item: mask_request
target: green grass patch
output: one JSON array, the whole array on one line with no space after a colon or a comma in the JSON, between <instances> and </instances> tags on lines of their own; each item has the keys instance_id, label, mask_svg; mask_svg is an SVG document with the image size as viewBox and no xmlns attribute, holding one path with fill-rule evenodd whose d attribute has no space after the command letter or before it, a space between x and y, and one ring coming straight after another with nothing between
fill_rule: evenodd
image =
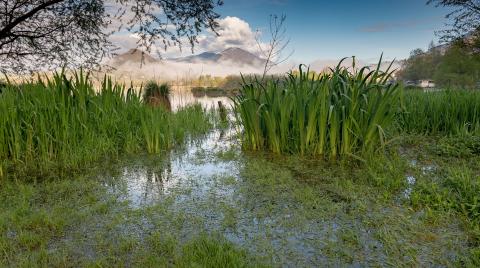
<instances>
[{"instance_id":1,"label":"green grass patch","mask_svg":"<svg viewBox=\"0 0 480 268\"><path fill-rule=\"evenodd\" d=\"M438 135L463 135L467 134L480 135L480 91L472 90L448 90L446 91L433 92L411 91L405 91L403 98L403 111L396 116L396 121L402 132L421 134Z\"/></svg>"}]
</instances>

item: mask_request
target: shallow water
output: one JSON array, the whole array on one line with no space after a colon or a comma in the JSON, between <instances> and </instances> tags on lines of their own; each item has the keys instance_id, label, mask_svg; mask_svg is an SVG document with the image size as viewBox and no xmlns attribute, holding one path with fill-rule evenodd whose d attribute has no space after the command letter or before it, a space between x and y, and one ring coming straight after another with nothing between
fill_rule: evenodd
<instances>
[{"instance_id":1,"label":"shallow water","mask_svg":"<svg viewBox=\"0 0 480 268\"><path fill-rule=\"evenodd\" d=\"M261 204L279 200L260 200L246 200L250 197L243 193L256 190L240 175L245 160L241 157L229 160L219 159L220 154L239 151L235 138L235 132L231 129L225 131L216 130L199 140L191 140L185 148L170 152L165 158L152 161L146 157L143 161L138 159L125 165L119 175L112 176L110 181L116 181L111 186L114 193L129 201L131 207L140 209L150 206L167 206L169 210L198 219L192 222L184 222L181 231L185 237L194 236L200 232L219 232L230 241L258 253L273 254L274 262L289 266L307 266L326 261L325 256L318 253L323 244L322 240L334 243L337 239L335 234L341 227L335 220L323 219L319 221L297 221L294 209L295 204L277 204L265 215Z\"/></svg>"},{"instance_id":2,"label":"shallow water","mask_svg":"<svg viewBox=\"0 0 480 268\"><path fill-rule=\"evenodd\" d=\"M205 96L199 97L194 96L189 87L174 87L174 88L170 96L170 100L174 111L183 106L194 103L199 103L206 108L218 108L218 102L220 101L229 108L232 102L230 98L226 96L212 97Z\"/></svg>"},{"instance_id":3,"label":"shallow water","mask_svg":"<svg viewBox=\"0 0 480 268\"><path fill-rule=\"evenodd\" d=\"M219 191L215 194L222 195L220 189L213 188L211 184L215 182L213 178L220 176L231 176L238 175L238 166L234 162L210 161L204 157L211 157L217 152L222 152L222 148L228 148L231 144L231 139L232 131L225 132L215 131L208 134L199 140L190 140L185 148L181 148L170 152L166 152L167 156L158 159L154 162L150 160L146 163L140 159L136 159L136 163L128 164L123 169L120 176L114 179L124 182L126 187L128 196L125 197L131 202L134 207L140 207L152 204L161 201L164 196L176 194L183 189L191 189L190 194L196 196L203 196L205 191L214 190Z\"/></svg>"},{"instance_id":4,"label":"shallow water","mask_svg":"<svg viewBox=\"0 0 480 268\"><path fill-rule=\"evenodd\" d=\"M430 251L439 250L412 244L417 238L403 231L421 227L408 215L409 211L401 207L371 207L363 208L363 203L347 202L318 198L313 208L301 201L289 184L284 185L279 175L278 185L259 184L243 173L248 164L263 160L254 156L247 156L242 154L236 131L230 128L214 130L203 137L191 139L182 147L164 154L160 157L147 156L125 160L116 167L114 174L103 174L109 183L109 189L123 201L127 201L132 210L150 208L154 216L127 232L146 232L161 221L169 222L166 226L177 226L165 232L174 232L185 239L203 233L218 233L241 248L245 248L254 255L267 256L267 261L283 267L308 267L321 265L361 267L367 265L388 265L392 258L389 254L393 243L398 248L418 247L414 251L426 259L425 266L431 260ZM455 246L462 246L462 242L448 240L456 235L457 229L447 230L440 229L435 231L445 236L437 245L446 255L452 255L455 259ZM416 180L408 177L409 187L404 194L408 196ZM397 235L401 234L397 241L389 242L389 236ZM407 222L396 221L405 217ZM410 263L408 257L403 257L405 262ZM444 247L453 244L454 248Z\"/></svg>"}]
</instances>

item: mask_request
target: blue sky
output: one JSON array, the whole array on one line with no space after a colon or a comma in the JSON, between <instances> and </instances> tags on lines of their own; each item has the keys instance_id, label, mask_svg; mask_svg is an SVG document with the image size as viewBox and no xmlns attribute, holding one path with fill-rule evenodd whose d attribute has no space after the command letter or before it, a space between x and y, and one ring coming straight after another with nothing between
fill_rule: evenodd
<instances>
[{"instance_id":1,"label":"blue sky","mask_svg":"<svg viewBox=\"0 0 480 268\"><path fill-rule=\"evenodd\" d=\"M248 23L252 30L265 30L268 23L269 14L284 14L288 17L286 22L287 34L291 41L291 47L295 52L291 59L305 62L309 62L316 59L336 59L346 56L354 55L362 59L371 60L378 58L383 51L387 58L403 58L408 57L410 51L416 48L426 48L432 40L436 41L435 31L443 28L446 21L445 16L449 11L444 8L437 8L426 4L426 0L373 0L365 1L355 0L317 1L295 0L224 0L224 5L216 10L224 17L236 17Z\"/></svg>"}]
</instances>

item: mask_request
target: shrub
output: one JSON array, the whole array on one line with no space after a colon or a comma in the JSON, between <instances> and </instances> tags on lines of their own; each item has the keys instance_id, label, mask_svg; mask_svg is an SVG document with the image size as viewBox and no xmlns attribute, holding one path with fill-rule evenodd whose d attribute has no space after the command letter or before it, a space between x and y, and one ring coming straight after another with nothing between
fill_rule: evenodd
<instances>
[{"instance_id":1,"label":"shrub","mask_svg":"<svg viewBox=\"0 0 480 268\"><path fill-rule=\"evenodd\" d=\"M165 83L159 85L159 84L154 81L150 81L146 83L144 90L144 94L143 98L145 102L153 106L160 106L166 109L166 110L171 111L171 103L169 99L170 93L171 90L169 85Z\"/></svg>"}]
</instances>

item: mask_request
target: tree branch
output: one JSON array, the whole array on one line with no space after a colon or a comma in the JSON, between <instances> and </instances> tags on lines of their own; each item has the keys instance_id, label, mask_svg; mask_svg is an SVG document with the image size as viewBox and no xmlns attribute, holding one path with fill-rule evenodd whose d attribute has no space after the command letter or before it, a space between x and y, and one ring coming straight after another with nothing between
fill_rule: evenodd
<instances>
[{"instance_id":1,"label":"tree branch","mask_svg":"<svg viewBox=\"0 0 480 268\"><path fill-rule=\"evenodd\" d=\"M32 10L17 18L13 21L5 26L4 28L0 30L0 40L8 36L12 29L21 23L34 15L38 12L48 7L63 1L65 0L52 0L44 3L32 9Z\"/></svg>"}]
</instances>

